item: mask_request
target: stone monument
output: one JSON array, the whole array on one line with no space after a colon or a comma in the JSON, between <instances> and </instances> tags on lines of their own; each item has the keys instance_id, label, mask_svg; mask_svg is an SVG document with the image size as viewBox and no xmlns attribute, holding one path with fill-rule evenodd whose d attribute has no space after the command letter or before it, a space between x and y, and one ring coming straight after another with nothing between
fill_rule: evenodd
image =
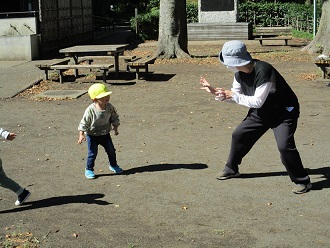
<instances>
[{"instance_id":1,"label":"stone monument","mask_svg":"<svg viewBox=\"0 0 330 248\"><path fill-rule=\"evenodd\" d=\"M244 40L247 39L253 39L253 30L252 23L241 22L237 22L238 18L238 0L198 0L198 15L199 23L188 23L188 40L217 40L240 39Z\"/></svg>"},{"instance_id":2,"label":"stone monument","mask_svg":"<svg viewBox=\"0 0 330 248\"><path fill-rule=\"evenodd\" d=\"M199 23L229 23L227 22L233 23L237 22L238 16L238 0L199 0L198 3L198 15Z\"/></svg>"}]
</instances>

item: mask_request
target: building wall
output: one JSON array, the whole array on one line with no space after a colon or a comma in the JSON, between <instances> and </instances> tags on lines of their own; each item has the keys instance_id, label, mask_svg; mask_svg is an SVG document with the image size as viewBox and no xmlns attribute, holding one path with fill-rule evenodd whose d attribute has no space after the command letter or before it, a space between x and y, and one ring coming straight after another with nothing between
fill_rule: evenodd
<instances>
[{"instance_id":1,"label":"building wall","mask_svg":"<svg viewBox=\"0 0 330 248\"><path fill-rule=\"evenodd\" d=\"M0 36L12 36L27 35L36 34L37 32L37 18L35 17L26 17L22 18L8 18L0 19Z\"/></svg>"},{"instance_id":2,"label":"building wall","mask_svg":"<svg viewBox=\"0 0 330 248\"><path fill-rule=\"evenodd\" d=\"M57 53L59 49L74 45L83 43L93 39L92 0L39 0L39 11L41 42L40 46L41 54L44 57L50 56L55 53Z\"/></svg>"}]
</instances>

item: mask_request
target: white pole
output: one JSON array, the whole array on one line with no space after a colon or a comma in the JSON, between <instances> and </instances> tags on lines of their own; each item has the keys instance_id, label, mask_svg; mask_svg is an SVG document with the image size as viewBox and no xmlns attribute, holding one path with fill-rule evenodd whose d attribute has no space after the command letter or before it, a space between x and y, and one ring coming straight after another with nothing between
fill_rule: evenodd
<instances>
[{"instance_id":1,"label":"white pole","mask_svg":"<svg viewBox=\"0 0 330 248\"><path fill-rule=\"evenodd\" d=\"M138 35L138 10L139 9L135 8L135 28L136 38Z\"/></svg>"},{"instance_id":2,"label":"white pole","mask_svg":"<svg viewBox=\"0 0 330 248\"><path fill-rule=\"evenodd\" d=\"M314 0L314 9L313 14L314 12L313 28L313 36L315 37L317 29L317 0Z\"/></svg>"}]
</instances>

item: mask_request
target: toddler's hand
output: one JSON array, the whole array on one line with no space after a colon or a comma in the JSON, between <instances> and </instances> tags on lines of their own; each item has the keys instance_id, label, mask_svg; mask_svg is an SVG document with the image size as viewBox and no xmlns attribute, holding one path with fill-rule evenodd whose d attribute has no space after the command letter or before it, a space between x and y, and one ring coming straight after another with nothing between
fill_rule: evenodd
<instances>
[{"instance_id":1,"label":"toddler's hand","mask_svg":"<svg viewBox=\"0 0 330 248\"><path fill-rule=\"evenodd\" d=\"M86 139L84 135L80 135L77 142L78 144L82 144L83 141L86 141Z\"/></svg>"}]
</instances>

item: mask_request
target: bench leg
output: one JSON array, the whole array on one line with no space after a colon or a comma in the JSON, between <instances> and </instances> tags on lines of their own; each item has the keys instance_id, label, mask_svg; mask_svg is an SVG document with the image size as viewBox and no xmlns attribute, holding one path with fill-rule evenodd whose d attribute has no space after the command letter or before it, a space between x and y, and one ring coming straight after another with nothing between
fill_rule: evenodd
<instances>
[{"instance_id":1,"label":"bench leg","mask_svg":"<svg viewBox=\"0 0 330 248\"><path fill-rule=\"evenodd\" d=\"M59 75L60 82L62 85L63 81L63 74L64 70L61 69L57 70L57 71Z\"/></svg>"},{"instance_id":2,"label":"bench leg","mask_svg":"<svg viewBox=\"0 0 330 248\"><path fill-rule=\"evenodd\" d=\"M103 69L103 82L106 83L107 73L108 70L107 69Z\"/></svg>"},{"instance_id":3,"label":"bench leg","mask_svg":"<svg viewBox=\"0 0 330 248\"><path fill-rule=\"evenodd\" d=\"M137 66L136 71L136 80L139 80L140 76L139 68Z\"/></svg>"},{"instance_id":4,"label":"bench leg","mask_svg":"<svg viewBox=\"0 0 330 248\"><path fill-rule=\"evenodd\" d=\"M74 63L75 65L79 64L79 60L77 55L76 55L74 56L73 57ZM74 69L74 75L77 79L78 75L78 69Z\"/></svg>"},{"instance_id":5,"label":"bench leg","mask_svg":"<svg viewBox=\"0 0 330 248\"><path fill-rule=\"evenodd\" d=\"M128 59L125 59L124 61L126 65L126 69L129 73L130 69L130 66L129 68L128 62L132 61Z\"/></svg>"},{"instance_id":6,"label":"bench leg","mask_svg":"<svg viewBox=\"0 0 330 248\"><path fill-rule=\"evenodd\" d=\"M49 80L48 69L45 69L45 77L47 81Z\"/></svg>"},{"instance_id":7,"label":"bench leg","mask_svg":"<svg viewBox=\"0 0 330 248\"><path fill-rule=\"evenodd\" d=\"M115 62L115 78L118 78L119 72L119 54L115 54L114 56Z\"/></svg>"},{"instance_id":8,"label":"bench leg","mask_svg":"<svg viewBox=\"0 0 330 248\"><path fill-rule=\"evenodd\" d=\"M326 66L320 66L321 69L323 73L323 79L326 79L327 77L327 75Z\"/></svg>"},{"instance_id":9,"label":"bench leg","mask_svg":"<svg viewBox=\"0 0 330 248\"><path fill-rule=\"evenodd\" d=\"M285 44L287 47L288 43L288 40L286 38L285 40Z\"/></svg>"},{"instance_id":10,"label":"bench leg","mask_svg":"<svg viewBox=\"0 0 330 248\"><path fill-rule=\"evenodd\" d=\"M262 45L262 40L259 40L260 45Z\"/></svg>"}]
</instances>

